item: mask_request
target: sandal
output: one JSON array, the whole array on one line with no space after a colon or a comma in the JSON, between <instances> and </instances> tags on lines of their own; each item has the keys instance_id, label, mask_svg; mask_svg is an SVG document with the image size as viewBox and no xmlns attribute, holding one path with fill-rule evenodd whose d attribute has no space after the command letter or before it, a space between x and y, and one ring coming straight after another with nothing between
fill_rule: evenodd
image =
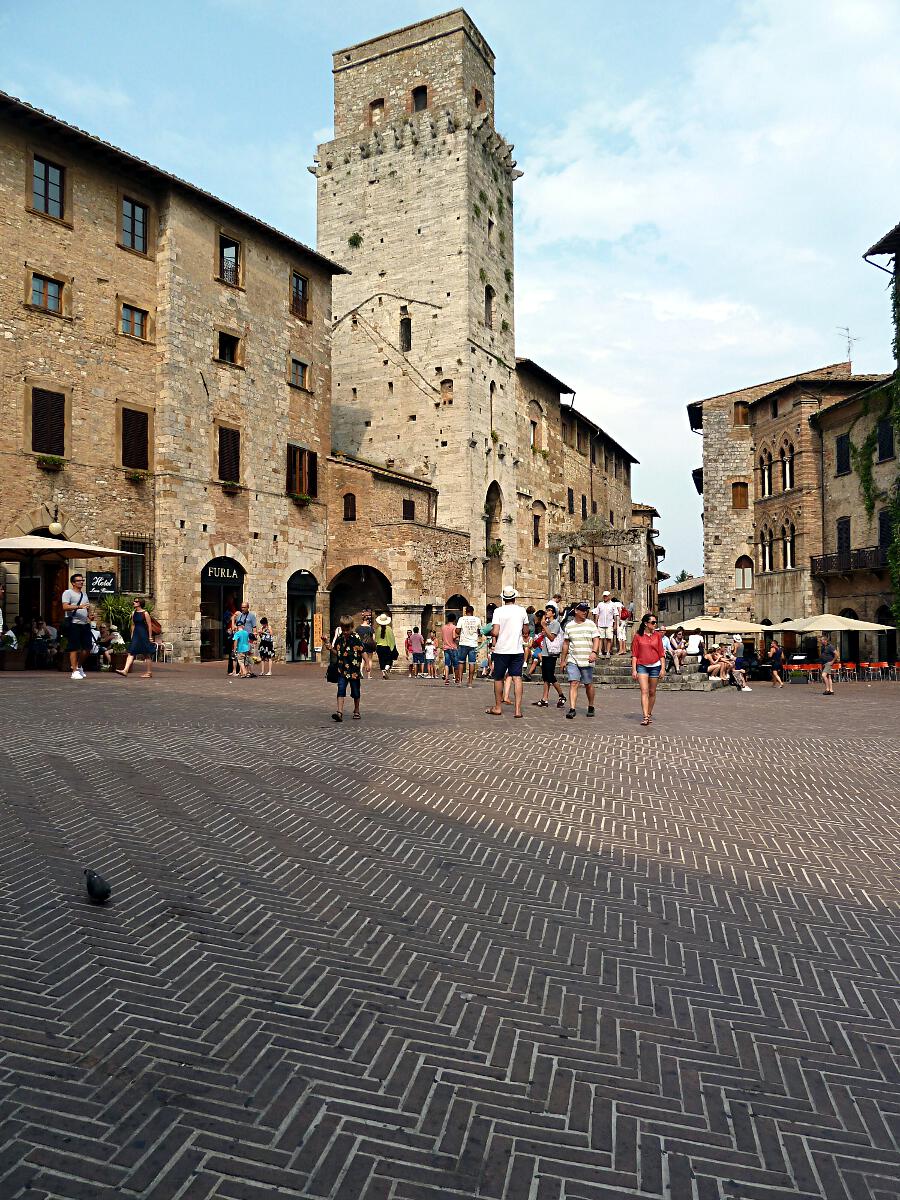
<instances>
[{"instance_id":1,"label":"sandal","mask_svg":"<svg viewBox=\"0 0 900 1200\"><path fill-rule=\"evenodd\" d=\"M358 712L354 712L352 716L353 721L354 720L360 720L362 715Z\"/></svg>"},{"instance_id":2,"label":"sandal","mask_svg":"<svg viewBox=\"0 0 900 1200\"><path fill-rule=\"evenodd\" d=\"M649 726L651 722L649 717L644 717L640 722L642 726Z\"/></svg>"},{"instance_id":3,"label":"sandal","mask_svg":"<svg viewBox=\"0 0 900 1200\"><path fill-rule=\"evenodd\" d=\"M547 701L543 699L535 702L532 702L532 706L537 707L546 708L550 706Z\"/></svg>"},{"instance_id":4,"label":"sandal","mask_svg":"<svg viewBox=\"0 0 900 1200\"><path fill-rule=\"evenodd\" d=\"M565 701L564 697L560 696L557 700L556 706L558 709L565 707Z\"/></svg>"},{"instance_id":5,"label":"sandal","mask_svg":"<svg viewBox=\"0 0 900 1200\"><path fill-rule=\"evenodd\" d=\"M339 723L343 721L343 717L341 713L335 712L330 715L334 721Z\"/></svg>"},{"instance_id":6,"label":"sandal","mask_svg":"<svg viewBox=\"0 0 900 1200\"><path fill-rule=\"evenodd\" d=\"M492 708L488 708L490 709L485 710L486 715L490 715L496 717L502 717L502 712Z\"/></svg>"}]
</instances>

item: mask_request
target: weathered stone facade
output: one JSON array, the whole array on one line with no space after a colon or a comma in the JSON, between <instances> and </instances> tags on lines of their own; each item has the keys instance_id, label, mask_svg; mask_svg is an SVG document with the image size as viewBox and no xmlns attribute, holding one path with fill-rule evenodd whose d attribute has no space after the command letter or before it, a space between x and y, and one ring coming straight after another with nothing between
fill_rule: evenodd
<instances>
[{"instance_id":1,"label":"weathered stone facade","mask_svg":"<svg viewBox=\"0 0 900 1200\"><path fill-rule=\"evenodd\" d=\"M862 619L872 619L890 603L885 554L878 555L878 513L866 516L858 476L853 472L848 450L838 472L835 457L836 438L854 425L854 439L862 440L877 417L863 412L864 397L884 376L852 375L849 363L843 363L703 401L690 407L692 426L703 431L705 605L707 613L746 617L770 625L826 611L854 610ZM848 521L847 561L825 563L822 556L837 555L838 521ZM875 464L876 485L884 491L897 470L894 457ZM746 507L734 508L732 482L747 480ZM852 550L858 550L858 570L849 560ZM735 471L739 455L745 471ZM786 644L793 645L793 635L786 635Z\"/></svg>"},{"instance_id":2,"label":"weathered stone facade","mask_svg":"<svg viewBox=\"0 0 900 1200\"><path fill-rule=\"evenodd\" d=\"M319 148L313 171L318 181L318 246L322 253L347 262L353 273L335 280L333 435L335 450L391 468L435 487L438 524L465 537L465 566L414 583L430 597L461 592L481 609L511 582L525 600L540 604L550 589L595 597L606 586L628 594L635 584L635 555L644 579L648 535L632 525L630 470L634 459L592 423L560 403L570 389L534 363L514 357L513 183L517 175L511 148L494 129L493 53L465 13L459 10L339 51L334 56L335 136ZM393 582L393 603L408 606L419 601L407 575ZM607 530L585 549L581 531L585 518Z\"/></svg>"},{"instance_id":3,"label":"weathered stone facade","mask_svg":"<svg viewBox=\"0 0 900 1200\"><path fill-rule=\"evenodd\" d=\"M668 585L659 591L659 610L660 618L670 629L675 628L682 622L704 614L704 577L691 577L683 581Z\"/></svg>"},{"instance_id":4,"label":"weathered stone facade","mask_svg":"<svg viewBox=\"0 0 900 1200\"><path fill-rule=\"evenodd\" d=\"M147 592L177 657L194 657L215 647L221 594L201 600L201 570L212 559L228 557L243 571L242 590L279 631L285 627L288 579L302 569L323 589L325 581L326 508L318 495L302 508L286 496L286 448L293 443L326 461L330 448L330 381L331 274L339 268L308 248L198 190L12 98L0 99L0 376L0 454L3 460L0 523L5 534L29 533L58 519L71 539L110 545L138 545L146 553L145 568L99 563L129 570L134 589ZM34 156L62 171L61 217L35 210ZM58 620L59 570L42 571L30 588L28 603ZM146 467L136 471L127 461L123 421L132 413L142 414ZM36 430L33 409L43 393L64 397L64 429ZM236 431L240 438L230 471L239 487L226 496L219 454L219 426ZM123 205L125 201L141 205L143 240L137 248L124 245ZM307 301L303 315L291 310L292 271L306 279ZM239 247L230 279L222 277L220 235ZM7 613L19 611L19 570L9 568ZM34 277L63 285L59 303L53 290L33 304ZM123 304L143 315L141 337L126 333ZM307 366L303 388L289 384L291 356ZM38 452L48 436L57 452L51 458ZM219 331L237 340L222 347Z\"/></svg>"}]
</instances>

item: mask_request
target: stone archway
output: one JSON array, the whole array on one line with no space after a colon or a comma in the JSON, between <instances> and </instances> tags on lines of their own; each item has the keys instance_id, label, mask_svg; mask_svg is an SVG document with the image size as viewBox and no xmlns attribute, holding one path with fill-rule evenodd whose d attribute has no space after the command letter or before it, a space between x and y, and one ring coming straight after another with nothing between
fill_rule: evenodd
<instances>
[{"instance_id":1,"label":"stone archway","mask_svg":"<svg viewBox=\"0 0 900 1200\"><path fill-rule=\"evenodd\" d=\"M371 609L376 616L383 611L390 611L392 596L392 582L379 570L367 564L360 564L346 568L338 573L330 582L330 629L335 629L342 615L349 615L356 619L363 610Z\"/></svg>"}]
</instances>

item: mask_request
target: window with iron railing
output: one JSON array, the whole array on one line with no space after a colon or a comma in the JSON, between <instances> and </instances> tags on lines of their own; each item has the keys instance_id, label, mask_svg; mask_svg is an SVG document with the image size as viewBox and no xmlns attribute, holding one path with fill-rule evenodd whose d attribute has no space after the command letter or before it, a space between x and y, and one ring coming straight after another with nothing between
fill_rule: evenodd
<instances>
[{"instance_id":1,"label":"window with iron railing","mask_svg":"<svg viewBox=\"0 0 900 1200\"><path fill-rule=\"evenodd\" d=\"M219 258L218 262L219 276L221 281L233 286L241 286L241 247L240 242L225 235L219 234Z\"/></svg>"}]
</instances>

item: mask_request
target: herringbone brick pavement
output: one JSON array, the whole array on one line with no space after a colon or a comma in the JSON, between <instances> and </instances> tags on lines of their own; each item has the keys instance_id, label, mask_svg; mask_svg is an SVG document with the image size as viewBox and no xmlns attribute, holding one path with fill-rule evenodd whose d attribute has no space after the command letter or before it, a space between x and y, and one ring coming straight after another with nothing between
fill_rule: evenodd
<instances>
[{"instance_id":1,"label":"herringbone brick pavement","mask_svg":"<svg viewBox=\"0 0 900 1200\"><path fill-rule=\"evenodd\" d=\"M174 669L152 682L2 675L0 683L0 1162L0 1198L227 1200L314 1197L344 1200L611 1200L628 1197L686 1200L895 1200L900 1193L900 992L897 907L900 686L846 687L826 706L813 688L666 697L650 730L639 729L630 693L605 695L594 723L531 709L522 722L484 718L485 694L394 680L365 687L363 722L330 722L331 689L310 672L236 684L207 669ZM101 909L83 902L81 869L97 867L114 883L113 903Z\"/></svg>"}]
</instances>

